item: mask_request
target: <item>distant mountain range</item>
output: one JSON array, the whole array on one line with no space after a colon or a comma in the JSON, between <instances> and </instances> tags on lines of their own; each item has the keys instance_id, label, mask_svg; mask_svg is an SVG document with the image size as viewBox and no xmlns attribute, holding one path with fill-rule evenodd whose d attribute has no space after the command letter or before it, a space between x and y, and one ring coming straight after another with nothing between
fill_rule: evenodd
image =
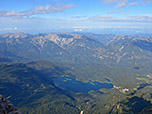
<instances>
[{"instance_id":1,"label":"distant mountain range","mask_svg":"<svg viewBox=\"0 0 152 114\"><path fill-rule=\"evenodd\" d=\"M38 34L34 35L22 33L12 33L8 34L5 34L0 36L0 57L2 62L9 61L14 60L12 59L19 60L51 60L58 61L66 63L73 63L77 62L84 63L94 62L107 63L110 61L110 63L118 64L119 63L123 63L123 61L132 61L134 60L139 61L148 60L150 61L152 57L152 38L136 38L128 36L123 36L108 34L105 35L101 34L92 34L84 35L78 34L62 33L58 34L53 33L47 34Z\"/></svg>"},{"instance_id":2,"label":"distant mountain range","mask_svg":"<svg viewBox=\"0 0 152 114\"><path fill-rule=\"evenodd\" d=\"M128 36L108 34L95 34L89 33L85 34L71 33L44 33L38 34L16 33L0 34L0 92L18 108L24 113L35 114L67 114L71 113L72 114L87 113L95 114L98 113L114 113L123 112L127 114L134 113L140 113L149 111L152 101L151 85L152 81L152 38L142 35ZM114 85L114 89L108 90L103 89L95 91L91 91L88 93L76 93L62 90L55 86L53 79L55 77L68 77L76 79L83 82L105 82L106 77ZM141 103L140 111L135 108Z\"/></svg>"}]
</instances>

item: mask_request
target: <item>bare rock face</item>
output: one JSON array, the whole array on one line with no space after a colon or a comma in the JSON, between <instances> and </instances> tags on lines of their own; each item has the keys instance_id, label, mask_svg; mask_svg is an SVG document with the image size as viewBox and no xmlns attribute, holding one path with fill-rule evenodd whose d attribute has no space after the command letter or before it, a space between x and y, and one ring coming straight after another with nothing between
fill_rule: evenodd
<instances>
[{"instance_id":1,"label":"bare rock face","mask_svg":"<svg viewBox=\"0 0 152 114\"><path fill-rule=\"evenodd\" d=\"M1 95L0 96L0 114L23 114L21 112L16 109L13 105L13 104L8 101Z\"/></svg>"}]
</instances>

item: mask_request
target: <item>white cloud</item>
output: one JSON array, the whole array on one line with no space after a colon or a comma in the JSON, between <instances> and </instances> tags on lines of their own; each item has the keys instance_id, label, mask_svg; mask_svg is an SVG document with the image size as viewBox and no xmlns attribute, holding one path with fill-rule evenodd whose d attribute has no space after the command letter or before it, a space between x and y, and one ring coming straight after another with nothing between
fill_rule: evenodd
<instances>
[{"instance_id":1,"label":"white cloud","mask_svg":"<svg viewBox=\"0 0 152 114\"><path fill-rule=\"evenodd\" d=\"M62 12L67 9L69 9L75 7L75 5L71 4L66 4L62 5L50 5L42 6L38 6L32 9L20 12L14 11L5 11L1 10L0 12L0 16L5 16L3 17L8 16L13 16L17 17L28 16L39 14L44 14L53 13Z\"/></svg>"},{"instance_id":2,"label":"white cloud","mask_svg":"<svg viewBox=\"0 0 152 114\"><path fill-rule=\"evenodd\" d=\"M113 11L115 10L108 12L106 13L108 14L119 13L123 13L127 11L123 10Z\"/></svg>"},{"instance_id":3,"label":"white cloud","mask_svg":"<svg viewBox=\"0 0 152 114\"><path fill-rule=\"evenodd\" d=\"M120 1L115 7L117 8L124 7L128 5L128 0L122 0L124 1Z\"/></svg>"},{"instance_id":4,"label":"white cloud","mask_svg":"<svg viewBox=\"0 0 152 114\"><path fill-rule=\"evenodd\" d=\"M14 30L18 30L18 27L15 27Z\"/></svg>"},{"instance_id":5,"label":"white cloud","mask_svg":"<svg viewBox=\"0 0 152 114\"><path fill-rule=\"evenodd\" d=\"M87 18L87 16L85 15L77 15L75 16L70 17L72 18Z\"/></svg>"},{"instance_id":6,"label":"white cloud","mask_svg":"<svg viewBox=\"0 0 152 114\"><path fill-rule=\"evenodd\" d=\"M137 5L139 3L134 0L131 1L127 0L101 0L104 2L102 3L108 4L115 3L115 5L116 3L115 8L119 8L128 6L133 5Z\"/></svg>"},{"instance_id":7,"label":"white cloud","mask_svg":"<svg viewBox=\"0 0 152 114\"><path fill-rule=\"evenodd\" d=\"M81 31L88 30L91 29L89 30L94 29L109 29L114 28L118 28L122 29L120 28L134 29L142 29L145 27L133 26L111 26L113 25L109 26L111 25L107 26L102 26L98 25L100 26L88 26L87 27L85 26L76 27L78 28L75 27L71 27L65 28L62 29L71 29L75 28L74 30L75 31ZM85 28L85 29L84 30L84 28Z\"/></svg>"},{"instance_id":8,"label":"white cloud","mask_svg":"<svg viewBox=\"0 0 152 114\"><path fill-rule=\"evenodd\" d=\"M130 16L128 17L135 21L142 22L148 22L152 23L152 16L142 15L144 16Z\"/></svg>"},{"instance_id":9,"label":"white cloud","mask_svg":"<svg viewBox=\"0 0 152 114\"><path fill-rule=\"evenodd\" d=\"M128 3L128 5L138 5L138 2L130 2L132 3Z\"/></svg>"},{"instance_id":10,"label":"white cloud","mask_svg":"<svg viewBox=\"0 0 152 114\"><path fill-rule=\"evenodd\" d=\"M152 0L143 0L143 3L148 4L152 3Z\"/></svg>"},{"instance_id":11,"label":"white cloud","mask_svg":"<svg viewBox=\"0 0 152 114\"><path fill-rule=\"evenodd\" d=\"M91 21L95 21L96 23L96 21L101 22L115 22L120 23L125 22L142 23L142 22L147 23L152 23L152 16L145 16L147 15L139 16L130 16L121 18L119 17L110 16L102 15L97 15L99 16L95 16L88 19Z\"/></svg>"},{"instance_id":12,"label":"white cloud","mask_svg":"<svg viewBox=\"0 0 152 114\"><path fill-rule=\"evenodd\" d=\"M101 0L106 4L118 2L121 0Z\"/></svg>"},{"instance_id":13,"label":"white cloud","mask_svg":"<svg viewBox=\"0 0 152 114\"><path fill-rule=\"evenodd\" d=\"M84 30L80 28L78 29L74 29L75 32L82 32Z\"/></svg>"},{"instance_id":14,"label":"white cloud","mask_svg":"<svg viewBox=\"0 0 152 114\"><path fill-rule=\"evenodd\" d=\"M14 30L18 30L18 27L13 27L15 28L0 28L0 31L9 31Z\"/></svg>"}]
</instances>

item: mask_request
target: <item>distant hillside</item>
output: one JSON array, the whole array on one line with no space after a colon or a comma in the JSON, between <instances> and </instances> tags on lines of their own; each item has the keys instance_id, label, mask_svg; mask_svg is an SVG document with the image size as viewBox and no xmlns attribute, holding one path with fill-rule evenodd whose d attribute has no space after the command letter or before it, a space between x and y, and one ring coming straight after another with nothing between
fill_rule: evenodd
<instances>
[{"instance_id":1,"label":"distant hillside","mask_svg":"<svg viewBox=\"0 0 152 114\"><path fill-rule=\"evenodd\" d=\"M1 55L0 56L0 63L7 62L12 62L12 60L8 57Z\"/></svg>"},{"instance_id":2,"label":"distant hillside","mask_svg":"<svg viewBox=\"0 0 152 114\"><path fill-rule=\"evenodd\" d=\"M34 67L41 63L39 62L36 62L32 63L27 64L29 65L21 64L4 64L0 65L0 92L7 98L17 107L24 113L35 114L39 109L39 113L41 110L41 114L48 113L54 113L59 114L62 112L61 111L66 113L73 112L73 114L79 112L79 109L76 107L74 105L76 101L70 94L63 91L55 87L54 82L53 84L52 78L64 75L68 75L68 69L64 68L61 67L52 63L48 63L48 65L43 65L42 61L41 64L43 66L39 66L36 68ZM43 105L44 106L46 107L50 107L49 108L42 111ZM47 69L45 66L46 66L50 67L49 68L47 73ZM42 71L46 71L45 73ZM66 111L62 110L66 109ZM50 106L46 106L49 105L50 103ZM46 74L49 73L49 75Z\"/></svg>"}]
</instances>

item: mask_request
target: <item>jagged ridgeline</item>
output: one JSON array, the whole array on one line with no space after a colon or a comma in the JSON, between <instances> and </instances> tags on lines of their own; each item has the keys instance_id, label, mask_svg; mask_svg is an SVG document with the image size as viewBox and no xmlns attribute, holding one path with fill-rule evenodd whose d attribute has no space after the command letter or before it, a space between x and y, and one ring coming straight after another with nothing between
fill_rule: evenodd
<instances>
[{"instance_id":1,"label":"jagged ridgeline","mask_svg":"<svg viewBox=\"0 0 152 114\"><path fill-rule=\"evenodd\" d=\"M144 36L123 36L108 34L82 34L76 34L64 33L56 34L58 33L42 34L38 34L32 35L34 34L18 33L12 33L8 34L0 35L0 61L3 62L8 62L12 60L12 59L16 61L31 60L45 60L58 61L66 63L96 63L119 64L123 64L125 61L125 64L129 64L137 62L142 63L143 61L147 63L147 62L151 61L152 55L152 49L151 45L152 43L152 39L150 38L141 38Z\"/></svg>"},{"instance_id":2,"label":"jagged ridgeline","mask_svg":"<svg viewBox=\"0 0 152 114\"><path fill-rule=\"evenodd\" d=\"M26 114L83 114L90 114L123 113L140 113L150 111L152 96L151 90L152 86L152 38L143 36L124 36L108 34L90 34L92 33L84 34L62 33L35 34L15 33L6 34L0 35L0 94L1 94L15 105L21 111ZM88 88L92 88L103 83L110 85L110 89L102 88L92 90ZM55 83L53 79L62 79ZM69 91L75 87L78 91ZM70 85L75 83L77 87ZM138 110L137 108L140 103L141 105ZM79 87L81 87L81 91L79 91ZM64 84L68 84L65 87ZM84 84L88 86L83 86Z\"/></svg>"}]
</instances>

